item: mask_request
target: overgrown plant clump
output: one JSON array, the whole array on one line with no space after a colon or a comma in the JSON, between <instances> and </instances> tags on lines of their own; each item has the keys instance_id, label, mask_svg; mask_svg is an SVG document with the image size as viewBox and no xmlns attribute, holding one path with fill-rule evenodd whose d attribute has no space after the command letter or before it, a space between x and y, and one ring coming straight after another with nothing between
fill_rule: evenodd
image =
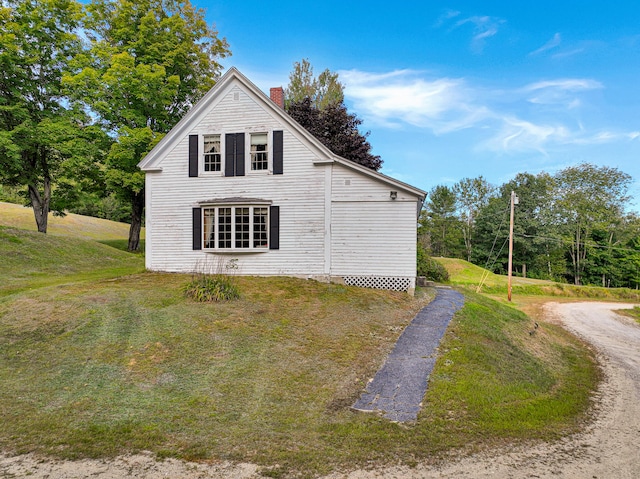
<instances>
[{"instance_id":1,"label":"overgrown plant clump","mask_svg":"<svg viewBox=\"0 0 640 479\"><path fill-rule=\"evenodd\" d=\"M437 261L432 258L419 243L417 246L417 272L418 276L423 276L430 280L438 282L448 282L450 278L447 269Z\"/></svg>"},{"instance_id":2,"label":"overgrown plant clump","mask_svg":"<svg viewBox=\"0 0 640 479\"><path fill-rule=\"evenodd\" d=\"M241 296L233 276L224 272L225 269L230 270L236 269L235 261L233 259L225 265L219 264L215 273L208 273L203 267L197 267L195 272L192 277L191 281L184 286L184 292L187 297L199 302L217 302L237 299Z\"/></svg>"}]
</instances>

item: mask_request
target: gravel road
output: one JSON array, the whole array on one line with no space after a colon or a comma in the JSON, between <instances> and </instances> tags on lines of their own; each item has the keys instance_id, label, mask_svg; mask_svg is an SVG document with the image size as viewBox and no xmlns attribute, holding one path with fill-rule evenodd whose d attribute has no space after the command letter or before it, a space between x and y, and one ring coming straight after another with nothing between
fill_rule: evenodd
<instances>
[{"instance_id":1,"label":"gravel road","mask_svg":"<svg viewBox=\"0 0 640 479\"><path fill-rule=\"evenodd\" d=\"M493 451L466 458L439 467L393 468L380 471L355 471L347 475L332 475L330 479L388 479L474 478L512 479L529 478L596 479L635 479L640 477L640 326L630 319L617 314L612 310L633 307L624 303L550 303L545 306L546 320L558 322L596 347L606 378L599 391L599 412L595 421L586 431L553 444L540 444L532 447Z\"/></svg>"},{"instance_id":2,"label":"gravel road","mask_svg":"<svg viewBox=\"0 0 640 479\"><path fill-rule=\"evenodd\" d=\"M373 471L354 471L344 474L333 474L325 479L366 479L495 478L634 479L640 477L640 327L631 320L616 314L611 310L632 306L615 303L551 303L546 306L547 319L561 323L596 347L606 376L598 395L600 404L597 418L586 431L553 444L542 444L524 448L493 451L469 457L437 467L419 465L414 468L391 468ZM172 478L197 479L240 478L253 479L258 477L257 467L247 464L238 465L223 463L215 465L192 464L171 460L157 463L148 455L126 456L109 462L89 460L72 462L66 461L47 461L31 456L8 457L0 455L0 478L28 477L34 479L56 478L65 479L95 478L100 479L132 478L149 479Z\"/></svg>"}]
</instances>

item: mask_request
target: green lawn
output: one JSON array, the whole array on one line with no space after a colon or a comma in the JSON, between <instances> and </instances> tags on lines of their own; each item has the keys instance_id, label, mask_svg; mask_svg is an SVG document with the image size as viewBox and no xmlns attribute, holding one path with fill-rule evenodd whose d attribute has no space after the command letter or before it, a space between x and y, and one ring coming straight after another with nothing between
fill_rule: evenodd
<instances>
[{"instance_id":1,"label":"green lawn","mask_svg":"<svg viewBox=\"0 0 640 479\"><path fill-rule=\"evenodd\" d=\"M640 301L640 291L627 288L607 288L591 286L577 286L569 284L514 276L512 280L512 296L539 296L620 301ZM493 297L506 297L508 285L508 276L497 275L464 260L451 258L433 258L446 268L449 274L451 283L472 291L485 293Z\"/></svg>"},{"instance_id":2,"label":"green lawn","mask_svg":"<svg viewBox=\"0 0 640 479\"><path fill-rule=\"evenodd\" d=\"M208 305L187 300L181 291L191 276L142 272L142 258L98 243L50 236L6 228L0 230L3 257L13 258L0 264L0 281L10 283L16 270L21 276L0 295L0 449L14 453L32 452L65 458L104 457L145 450L162 457L208 460L226 459L258 463L270 477L313 476L354 467L437 460L453 452L530 439L552 439L578 429L589 415L589 395L600 378L592 353L571 336L553 325L543 324L531 335L532 320L514 308L468 291L466 305L456 315L444 339L421 414L416 424L398 425L374 415L355 413L350 407L388 354L404 326L435 293L430 289L420 290L417 296L285 278L235 277L241 296L239 300Z\"/></svg>"}]
</instances>

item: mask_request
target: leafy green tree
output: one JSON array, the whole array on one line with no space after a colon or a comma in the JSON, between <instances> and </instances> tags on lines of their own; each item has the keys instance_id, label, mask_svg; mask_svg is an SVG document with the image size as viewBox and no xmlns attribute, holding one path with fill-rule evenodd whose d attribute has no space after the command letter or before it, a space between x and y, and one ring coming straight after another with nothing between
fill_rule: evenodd
<instances>
[{"instance_id":1,"label":"leafy green tree","mask_svg":"<svg viewBox=\"0 0 640 479\"><path fill-rule=\"evenodd\" d=\"M81 51L81 41L76 32L82 19L82 6L73 0L1 0L0 5L0 182L8 186L20 186L26 188L39 232L46 233L49 210L62 210L62 203L56 204L53 193L59 180L71 169L70 164L95 153L90 130L84 128L90 121L80 112L67 108L61 82L63 75L70 67L70 60Z\"/></svg>"},{"instance_id":2,"label":"leafy green tree","mask_svg":"<svg viewBox=\"0 0 640 479\"><path fill-rule=\"evenodd\" d=\"M606 287L626 287L637 288L639 267L640 251L638 247L640 243L640 219L636 214L630 213L616 219L615 224L606 229L598 225L593 229L591 238L587 245L589 252L586 260L583 284L596 284Z\"/></svg>"},{"instance_id":3,"label":"leafy green tree","mask_svg":"<svg viewBox=\"0 0 640 479\"><path fill-rule=\"evenodd\" d=\"M419 232L419 238L423 244L433 256L454 257L460 257L464 249L459 221L456 215L456 199L455 192L450 188L444 185L438 185L429 192L427 202L420 219Z\"/></svg>"},{"instance_id":4,"label":"leafy green tree","mask_svg":"<svg viewBox=\"0 0 640 479\"><path fill-rule=\"evenodd\" d=\"M326 69L316 78L313 74L313 68L308 60L304 59L300 62L294 63L294 68L290 75L290 82L285 91L285 108L289 115L293 118L318 139L334 153L338 155L374 170L379 170L382 165L380 157L371 153L371 146L367 139L369 132L363 134L358 130L363 121L355 115L348 112L344 102L343 86L338 79L338 74Z\"/></svg>"},{"instance_id":5,"label":"leafy green tree","mask_svg":"<svg viewBox=\"0 0 640 479\"><path fill-rule=\"evenodd\" d=\"M204 19L204 11L194 8L188 0L93 0L87 7L87 17L84 27L90 44L87 52L77 56L75 66L80 69L79 73L65 76L65 83L74 102L90 110L115 140L104 161L105 178L108 189L131 204L131 224L128 249L138 250L144 203L144 175L136 165L153 147L213 85L221 67L217 60L229 54L228 45Z\"/></svg>"},{"instance_id":6,"label":"leafy green tree","mask_svg":"<svg viewBox=\"0 0 640 479\"><path fill-rule=\"evenodd\" d=\"M623 286L635 289L640 289L640 234L636 234L624 243L625 248L622 251L622 267L624 278Z\"/></svg>"},{"instance_id":7,"label":"leafy green tree","mask_svg":"<svg viewBox=\"0 0 640 479\"><path fill-rule=\"evenodd\" d=\"M629 175L615 168L607 167L598 167L587 163L563 169L555 175L556 187L556 200L552 207L564 237L569 245L568 253L571 261L573 282L578 285L582 284L588 257L590 250L589 245L594 230L598 228L602 232L612 232L624 212L624 207L629 198L627 192L631 179Z\"/></svg>"},{"instance_id":8,"label":"leafy green tree","mask_svg":"<svg viewBox=\"0 0 640 479\"><path fill-rule=\"evenodd\" d=\"M285 91L285 105L287 106L291 103L298 103L303 102L306 97L310 99L311 105L319 110L323 110L330 105L343 103L344 97L343 86L338 79L338 74L326 69L316 78L313 73L313 67L307 59L304 59L300 62L295 62L293 69L289 77L290 81L288 86Z\"/></svg>"},{"instance_id":9,"label":"leafy green tree","mask_svg":"<svg viewBox=\"0 0 640 479\"><path fill-rule=\"evenodd\" d=\"M562 279L566 271L566 264L562 242L556 230L549 208L555 191L554 180L549 174L543 172L537 175L526 173L519 173L516 177L499 188L500 216L495 212L493 217L483 212L478 220L477 235L479 243L495 239L494 232L501 231L500 246L508 239L508 233L510 198L512 190L517 194L518 202L514 214L514 246L513 255L514 271L520 270L520 274L536 278L551 279ZM507 249L503 247L497 261L501 271L506 271L508 259ZM495 226L498 219L501 226ZM479 239L484 234L484 240Z\"/></svg>"},{"instance_id":10,"label":"leafy green tree","mask_svg":"<svg viewBox=\"0 0 640 479\"><path fill-rule=\"evenodd\" d=\"M453 190L456 196L456 206L461 226L465 248L465 254L467 261L471 261L474 236L475 223L478 213L488 202L494 191L494 187L485 179L481 175L477 178L464 178L454 185Z\"/></svg>"}]
</instances>

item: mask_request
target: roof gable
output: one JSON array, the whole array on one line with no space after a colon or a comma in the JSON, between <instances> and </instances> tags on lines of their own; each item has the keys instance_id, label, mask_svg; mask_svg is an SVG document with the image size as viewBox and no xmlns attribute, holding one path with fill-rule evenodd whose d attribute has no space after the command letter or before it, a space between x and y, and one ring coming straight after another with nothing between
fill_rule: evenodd
<instances>
[{"instance_id":1,"label":"roof gable","mask_svg":"<svg viewBox=\"0 0 640 479\"><path fill-rule=\"evenodd\" d=\"M315 152L318 157L314 164L339 163L362 174L373 177L378 180L411 193L422 199L427 195L424 191L336 155L304 128L293 119L254 84L233 66L224 74L201 100L197 102L152 150L139 162L138 167L145 172L161 171L159 164L166 152L171 150L178 142L182 140L190 129L192 124L197 122L205 116L212 106L224 92L234 84L238 85L248 94L263 108L287 125L293 133L311 149Z\"/></svg>"}]
</instances>

